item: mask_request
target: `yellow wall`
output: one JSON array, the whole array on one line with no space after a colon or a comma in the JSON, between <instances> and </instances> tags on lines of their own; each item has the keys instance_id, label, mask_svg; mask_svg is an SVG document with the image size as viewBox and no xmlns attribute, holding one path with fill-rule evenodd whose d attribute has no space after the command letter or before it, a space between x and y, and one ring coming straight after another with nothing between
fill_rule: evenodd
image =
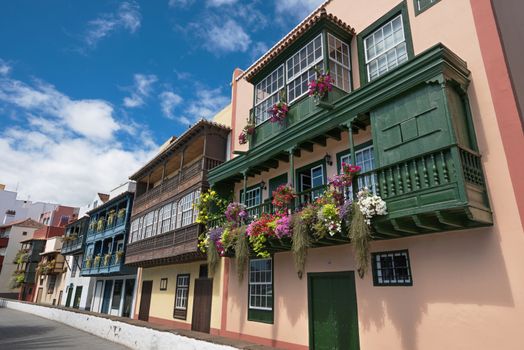
<instances>
[{"instance_id":1,"label":"yellow wall","mask_svg":"<svg viewBox=\"0 0 524 350\"><path fill-rule=\"evenodd\" d=\"M200 265L207 263L204 261L200 261L186 264L178 264L168 265L150 268L142 268L139 279L139 288L137 295L135 310L136 315L140 308L141 291L142 281L153 280L153 285L149 316L169 321L181 322L190 325L192 320L195 279L198 278ZM173 317L174 305L176 289L176 278L178 274L190 274L190 280L188 302L188 307L186 320L177 319ZM212 313L211 320L211 328L218 329L220 328L222 285L223 264L221 260L218 266L213 281ZM168 278L167 291L160 291L160 282L161 278Z\"/></svg>"},{"instance_id":2,"label":"yellow wall","mask_svg":"<svg viewBox=\"0 0 524 350\"><path fill-rule=\"evenodd\" d=\"M220 124L230 127L231 125L231 119L232 107L229 103L226 107L219 112L213 117L213 121Z\"/></svg>"}]
</instances>

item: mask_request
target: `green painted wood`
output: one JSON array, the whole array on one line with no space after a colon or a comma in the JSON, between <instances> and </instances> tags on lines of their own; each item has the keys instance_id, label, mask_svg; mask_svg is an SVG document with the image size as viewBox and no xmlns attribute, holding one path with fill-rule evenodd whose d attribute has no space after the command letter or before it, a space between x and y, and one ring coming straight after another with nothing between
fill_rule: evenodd
<instances>
[{"instance_id":1,"label":"green painted wood","mask_svg":"<svg viewBox=\"0 0 524 350\"><path fill-rule=\"evenodd\" d=\"M272 123L268 120L256 127L254 135L252 135L249 145L252 148L262 144L282 132L308 118L313 115L318 113L324 109L322 107L315 105L312 96L307 95L294 102L290 105L287 118L283 125L279 123ZM329 94L326 103L333 103L347 94L346 92L335 87L333 89Z\"/></svg>"},{"instance_id":2,"label":"green painted wood","mask_svg":"<svg viewBox=\"0 0 524 350\"><path fill-rule=\"evenodd\" d=\"M284 173L269 180L268 191L269 197L272 197L272 193L276 190L278 186L289 183L288 182L288 174Z\"/></svg>"},{"instance_id":3,"label":"green painted wood","mask_svg":"<svg viewBox=\"0 0 524 350\"><path fill-rule=\"evenodd\" d=\"M354 272L340 272L338 273L308 273L308 282L309 320L310 345L310 349L315 350L355 350L359 349L357 306L356 297L354 276Z\"/></svg>"}]
</instances>

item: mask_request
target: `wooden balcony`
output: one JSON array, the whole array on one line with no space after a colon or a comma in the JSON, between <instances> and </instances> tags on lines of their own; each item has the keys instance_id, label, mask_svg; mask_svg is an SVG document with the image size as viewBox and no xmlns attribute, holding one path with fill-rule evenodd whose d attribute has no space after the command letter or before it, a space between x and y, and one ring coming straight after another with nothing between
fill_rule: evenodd
<instances>
[{"instance_id":1,"label":"wooden balcony","mask_svg":"<svg viewBox=\"0 0 524 350\"><path fill-rule=\"evenodd\" d=\"M199 234L201 229L199 224L193 224L188 226L169 232L128 244L126 255L126 264L132 266L147 267L167 264L188 262L198 260L205 259L205 255L199 252L197 247Z\"/></svg>"},{"instance_id":2,"label":"wooden balcony","mask_svg":"<svg viewBox=\"0 0 524 350\"><path fill-rule=\"evenodd\" d=\"M207 180L207 171L214 168L222 163L223 161L208 157L202 157L202 158L190 165L184 168L177 174L173 177L165 180L159 185L136 197L134 202L132 215L135 216L173 197L179 193L191 187L200 182Z\"/></svg>"}]
</instances>

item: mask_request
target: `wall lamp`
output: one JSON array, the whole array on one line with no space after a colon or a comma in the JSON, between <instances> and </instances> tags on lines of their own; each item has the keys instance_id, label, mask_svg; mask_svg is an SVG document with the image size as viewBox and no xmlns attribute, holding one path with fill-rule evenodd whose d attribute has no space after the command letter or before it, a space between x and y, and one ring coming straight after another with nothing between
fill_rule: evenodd
<instances>
[{"instance_id":1,"label":"wall lamp","mask_svg":"<svg viewBox=\"0 0 524 350\"><path fill-rule=\"evenodd\" d=\"M325 158L324 156L324 161L330 166L334 165L333 164L332 158L330 154L326 153Z\"/></svg>"}]
</instances>

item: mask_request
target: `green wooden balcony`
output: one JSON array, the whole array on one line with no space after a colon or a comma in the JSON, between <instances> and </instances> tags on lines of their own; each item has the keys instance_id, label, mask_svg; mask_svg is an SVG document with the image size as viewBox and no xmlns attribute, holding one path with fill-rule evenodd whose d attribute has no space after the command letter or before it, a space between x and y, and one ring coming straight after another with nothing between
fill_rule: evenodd
<instances>
[{"instance_id":1,"label":"green wooden balcony","mask_svg":"<svg viewBox=\"0 0 524 350\"><path fill-rule=\"evenodd\" d=\"M375 219L373 223L376 239L382 239L492 225L492 216L467 93L470 73L465 62L440 43L420 54L396 69L348 94L332 95L329 108L311 107L312 100L308 98L298 102L305 104L294 106L287 124L266 134L262 129L271 127L262 124L258 127L249 150L210 171L208 180L218 190L226 193L249 177L261 175L287 161L291 171L295 171L293 160L301 156L301 152L309 152L320 146L325 153L327 138L342 142L341 133L350 131L350 136L365 128L371 128L375 165L373 172L359 176L371 175L375 178L375 191L387 202L389 215ZM352 136L347 147L353 148ZM274 123L271 128L280 127Z\"/></svg>"}]
</instances>

